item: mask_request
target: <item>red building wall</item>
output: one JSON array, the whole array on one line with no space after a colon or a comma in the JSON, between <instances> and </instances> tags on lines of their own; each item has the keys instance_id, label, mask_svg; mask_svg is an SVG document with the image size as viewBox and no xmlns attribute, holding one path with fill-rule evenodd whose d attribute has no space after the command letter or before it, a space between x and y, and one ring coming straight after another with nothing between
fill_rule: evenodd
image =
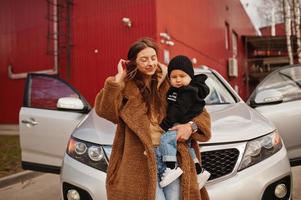
<instances>
[{"instance_id":1,"label":"red building wall","mask_svg":"<svg viewBox=\"0 0 301 200\"><path fill-rule=\"evenodd\" d=\"M67 80L81 92L92 105L96 94L107 76L115 74L117 64L120 58L126 58L128 46L138 38L145 36L155 37L155 2L152 0L133 0L129 1L107 0L103 1L95 0L89 0L89 2L82 0L75 0L71 18L72 40L70 76L68 80L67 76L66 61L66 56L63 56L60 62L59 73L60 77ZM18 123L18 113L22 103L24 84L24 79L12 80L8 78L8 71L7 67L11 63L16 73L48 69L53 67L53 55L47 55L47 28L48 24L47 15L47 1L33 0L22 1L14 0L5 0L0 2L0 71L1 82L0 87L1 94L0 103L1 116L0 114L0 123ZM124 17L129 17L133 22L132 28L125 27L120 20Z\"/></svg>"},{"instance_id":2,"label":"red building wall","mask_svg":"<svg viewBox=\"0 0 301 200\"><path fill-rule=\"evenodd\" d=\"M284 23L278 23L280 24L276 24L275 27L275 35L280 36L284 36L285 34L285 28ZM268 27L264 27L260 28L261 34L264 36L271 36L271 26L266 26Z\"/></svg>"},{"instance_id":3,"label":"red building wall","mask_svg":"<svg viewBox=\"0 0 301 200\"><path fill-rule=\"evenodd\" d=\"M242 6L240 1L226 0L221 1L219 0L201 1L197 0L190 0L189 2L182 0L175 3L172 1L158 1L156 6L157 10L157 26L158 32L168 32L175 44L173 47L169 47L163 44L163 48L168 49L172 57L178 54L185 54L192 58L196 58L198 62L195 66L204 64L215 69L227 79L233 87L237 85L239 89L239 95L244 98L247 98L246 87L244 80L244 50L243 43L241 39L241 35L255 35L256 32ZM225 47L225 23L229 23L230 37L233 30L238 36L238 74L239 72L238 78L229 78L227 75L227 66L228 58L232 57L233 53L231 47L231 38L230 41L230 48L228 51Z\"/></svg>"},{"instance_id":4,"label":"red building wall","mask_svg":"<svg viewBox=\"0 0 301 200\"><path fill-rule=\"evenodd\" d=\"M1 113L0 118L0 123L16 123L18 120L18 114L23 98L24 80L12 80L8 78L8 65L12 64L14 72L18 73L46 69L53 67L53 60L51 56L47 55L47 23L46 16L47 10L46 1L34 0L27 1L9 0L1 0L0 5L0 83L0 109Z\"/></svg>"},{"instance_id":5,"label":"red building wall","mask_svg":"<svg viewBox=\"0 0 301 200\"><path fill-rule=\"evenodd\" d=\"M74 46L72 50L72 58L71 77L70 81L89 101L92 104L97 93L102 86L106 77L113 75L117 72L117 64L120 58L126 59L128 47L138 38L145 36L155 37L155 4L153 0L133 0L129 1L109 0L102 1L96 0L89 0L89 2L82 0L77 2L74 6L73 21L73 40ZM121 20L124 16L131 19L133 23L131 28L124 25Z\"/></svg>"},{"instance_id":6,"label":"red building wall","mask_svg":"<svg viewBox=\"0 0 301 200\"><path fill-rule=\"evenodd\" d=\"M92 105L95 96L107 76L116 74L116 65L120 58L126 58L127 51L130 44L137 39L144 36L154 37L159 43L161 39L160 32L167 32L176 45L168 46L161 44L160 58L163 62L163 49L169 50L171 57L181 53L198 60L196 65L205 64L215 69L227 78L227 59L232 56L231 50L225 50L225 21L229 24L230 31L234 30L239 36L238 48L239 70L239 77L234 79L228 79L232 85L238 85L241 97L245 95L243 76L243 63L244 51L240 39L240 35L253 35L255 31L238 0L208 0L204 1L192 0L187 1L181 0L174 1L136 0L127 1L109 0L100 1L96 0L74 0L73 10L71 18L71 31L72 41L70 75L69 80L67 75L66 60L60 60L59 76L66 79L86 97ZM22 104L24 80L10 80L7 75L7 66L11 63L15 72L25 72L53 68L53 57L47 54L47 1L31 0L24 1L10 0L2 0L0 4L0 74L1 81L0 88L1 93L0 104L0 123L18 123L18 112ZM125 26L121 21L124 16L132 19L132 28Z\"/></svg>"}]
</instances>

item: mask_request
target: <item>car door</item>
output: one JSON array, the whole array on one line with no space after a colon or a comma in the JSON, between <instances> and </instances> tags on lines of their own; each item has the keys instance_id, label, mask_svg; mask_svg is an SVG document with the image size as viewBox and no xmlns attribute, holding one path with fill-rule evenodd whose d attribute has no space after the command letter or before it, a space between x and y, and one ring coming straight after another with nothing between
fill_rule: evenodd
<instances>
[{"instance_id":1,"label":"car door","mask_svg":"<svg viewBox=\"0 0 301 200\"><path fill-rule=\"evenodd\" d=\"M90 107L86 100L71 86L66 82L54 76L39 74L29 74L27 78L24 94L23 105L20 110L19 115L19 122L20 142L22 154L22 167L25 169L55 173L59 173L67 143L70 135L79 122L86 116L90 109Z\"/></svg>"},{"instance_id":2,"label":"car door","mask_svg":"<svg viewBox=\"0 0 301 200\"><path fill-rule=\"evenodd\" d=\"M278 129L283 139L285 145L288 151L288 155L292 165L297 165L301 164L301 139L300 135L301 121L301 66L296 66L296 65L278 69L265 78L257 87L252 94L248 102L253 107L262 114L273 122Z\"/></svg>"}]
</instances>

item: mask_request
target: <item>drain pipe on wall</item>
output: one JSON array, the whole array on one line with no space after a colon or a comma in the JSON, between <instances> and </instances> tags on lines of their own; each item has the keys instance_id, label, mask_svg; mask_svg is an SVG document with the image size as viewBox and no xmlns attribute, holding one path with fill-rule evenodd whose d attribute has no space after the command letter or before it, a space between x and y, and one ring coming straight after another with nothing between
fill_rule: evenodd
<instances>
[{"instance_id":1,"label":"drain pipe on wall","mask_svg":"<svg viewBox=\"0 0 301 200\"><path fill-rule=\"evenodd\" d=\"M19 79L26 78L29 72L30 73L43 73L51 75L57 75L58 73L58 57L59 55L58 48L58 7L57 0L53 0L53 27L54 53L54 66L52 69L48 69L44 70L34 71L19 73L14 73L12 64L9 64L8 67L8 77L11 79Z\"/></svg>"}]
</instances>

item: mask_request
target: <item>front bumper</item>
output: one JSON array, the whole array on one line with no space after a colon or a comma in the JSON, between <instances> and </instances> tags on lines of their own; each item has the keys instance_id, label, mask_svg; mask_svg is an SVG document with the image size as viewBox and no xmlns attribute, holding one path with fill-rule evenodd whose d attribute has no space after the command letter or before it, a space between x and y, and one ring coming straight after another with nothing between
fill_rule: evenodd
<instances>
[{"instance_id":1,"label":"front bumper","mask_svg":"<svg viewBox=\"0 0 301 200\"><path fill-rule=\"evenodd\" d=\"M79 162L72 158L67 154L65 154L61 174L61 200L67 200L66 195L66 188L69 189L79 188L89 195L91 199L96 200L107 200L106 195L105 181L106 179L106 173L96 169L88 166L80 162ZM85 198L80 199L89 199L86 195Z\"/></svg>"},{"instance_id":2,"label":"front bumper","mask_svg":"<svg viewBox=\"0 0 301 200\"><path fill-rule=\"evenodd\" d=\"M278 181L282 181L287 180L287 176L289 179L288 193L288 198L284 198L282 200L291 199L292 184L291 171L287 155L286 149L282 148L279 152L263 161L241 171L236 173L235 175L230 178L223 180L219 182L214 182L206 186L210 197L210 199L217 200L242 200L240 199L249 200L258 200L263 199L264 194L270 190L269 186ZM269 198L265 198L264 200L277 199L269 194Z\"/></svg>"},{"instance_id":3,"label":"front bumper","mask_svg":"<svg viewBox=\"0 0 301 200\"><path fill-rule=\"evenodd\" d=\"M213 181L206 186L210 197L210 199L217 200L252 200L256 199L258 200L263 199L264 194L269 191L268 197L263 200L273 199L273 191L274 183L285 180L288 181L288 197L283 200L290 199L292 187L291 170L288 159L286 149L282 148L279 152L265 160L241 171L226 179L218 181ZM66 187L71 188L76 187L88 194L94 200L106 200L106 192L105 185L106 173L105 173L72 159L69 155L65 154L63 167L61 173L61 191L62 199L66 200Z\"/></svg>"}]
</instances>

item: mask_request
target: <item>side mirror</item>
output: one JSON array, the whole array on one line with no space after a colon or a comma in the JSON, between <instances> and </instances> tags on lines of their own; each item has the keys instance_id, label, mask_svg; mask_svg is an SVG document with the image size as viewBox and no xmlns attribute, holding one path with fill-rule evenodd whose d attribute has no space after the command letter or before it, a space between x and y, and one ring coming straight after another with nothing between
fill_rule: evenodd
<instances>
[{"instance_id":1,"label":"side mirror","mask_svg":"<svg viewBox=\"0 0 301 200\"><path fill-rule=\"evenodd\" d=\"M257 93L254 100L249 103L251 103L251 107L254 107L262 105L267 105L278 104L283 102L283 96L279 91L272 89L268 89L270 90L264 90Z\"/></svg>"},{"instance_id":2,"label":"side mirror","mask_svg":"<svg viewBox=\"0 0 301 200\"><path fill-rule=\"evenodd\" d=\"M67 110L82 110L84 109L84 105L82 101L81 100L81 99L74 97L61 97L63 98L59 98L57 102L57 108Z\"/></svg>"}]
</instances>

